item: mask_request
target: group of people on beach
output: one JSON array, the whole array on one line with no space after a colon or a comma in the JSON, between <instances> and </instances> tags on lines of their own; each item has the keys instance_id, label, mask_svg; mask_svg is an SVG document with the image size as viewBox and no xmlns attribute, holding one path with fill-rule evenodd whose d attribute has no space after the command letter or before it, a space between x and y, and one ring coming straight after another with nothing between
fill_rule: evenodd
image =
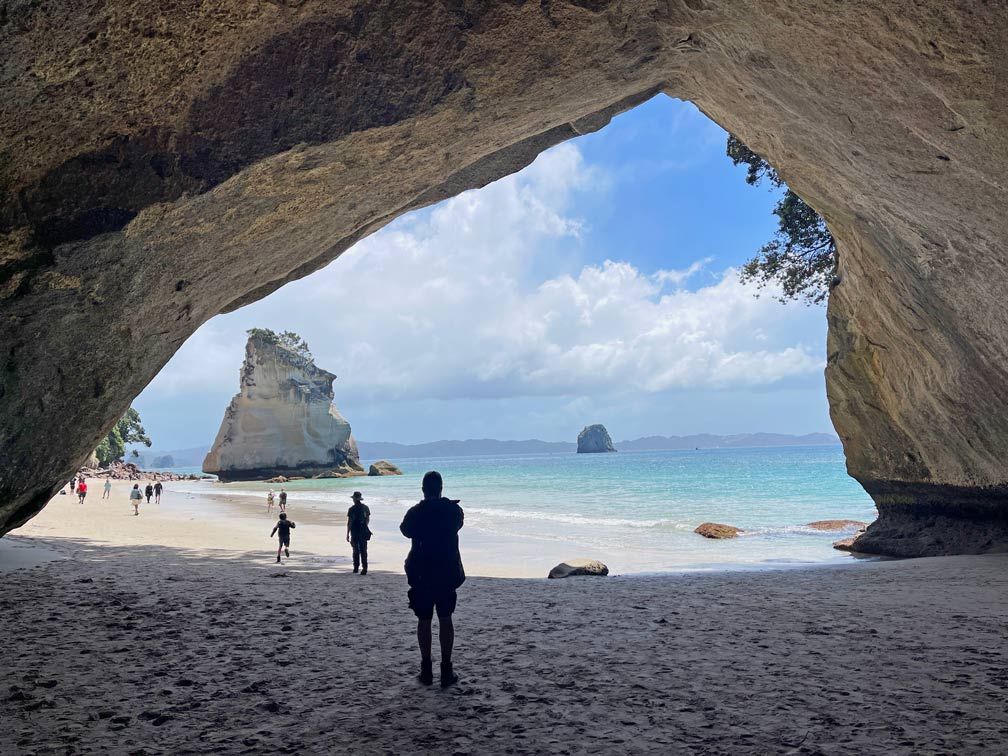
<instances>
[{"instance_id":1,"label":"group of people on beach","mask_svg":"<svg viewBox=\"0 0 1008 756\"><path fill-rule=\"evenodd\" d=\"M443 477L435 470L425 474L422 483L423 499L407 511L400 526L401 535L411 539L411 547L405 562L405 570L409 587L407 594L409 607L417 618L417 638L421 655L420 682L425 685L433 684L432 639L432 626L434 613L438 615L440 656L440 683L443 688L458 682L452 664L454 637L453 616L457 602L457 589L466 581L459 548L458 533L463 525L464 515L458 501L443 497ZM371 511L364 503L362 493L356 490L352 495L353 505L348 509L346 540L352 545L353 573L363 575L368 573L367 544L372 535L370 528ZM276 563L281 563L281 552L289 557L290 531L296 527L286 513L286 493L281 489L279 518L269 536L279 535ZM268 495L268 511L272 510L274 493L271 488Z\"/></svg>"},{"instance_id":2,"label":"group of people on beach","mask_svg":"<svg viewBox=\"0 0 1008 756\"><path fill-rule=\"evenodd\" d=\"M139 502L145 498L149 505L152 496L159 505L163 490L163 486L160 480L147 481L145 489L141 492L139 483L135 483L130 493L130 500L134 510L134 515L139 515ZM80 504L84 504L88 489L86 477L81 473L73 477L70 481L70 490L78 496ZM110 499L112 485L111 480L105 479L102 499Z\"/></svg>"}]
</instances>

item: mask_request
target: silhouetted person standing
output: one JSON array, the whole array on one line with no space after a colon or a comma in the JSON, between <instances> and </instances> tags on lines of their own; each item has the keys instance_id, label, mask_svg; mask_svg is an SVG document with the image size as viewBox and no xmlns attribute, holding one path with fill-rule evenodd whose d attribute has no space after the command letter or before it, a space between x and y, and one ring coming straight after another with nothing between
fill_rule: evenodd
<instances>
[{"instance_id":1,"label":"silhouetted person standing","mask_svg":"<svg viewBox=\"0 0 1008 756\"><path fill-rule=\"evenodd\" d=\"M363 503L362 494L358 491L352 494L354 504L348 509L347 532L347 540L352 546L354 573L367 574L368 564L367 543L372 534L369 528L370 512L369 508Z\"/></svg>"},{"instance_id":2,"label":"silhouetted person standing","mask_svg":"<svg viewBox=\"0 0 1008 756\"><path fill-rule=\"evenodd\" d=\"M454 631L452 615L456 607L457 597L456 591L465 579L458 543L458 532L463 526L463 512L457 501L442 497L443 480L439 472L431 471L424 476L422 484L424 499L408 510L400 527L401 532L413 542L405 563L405 569L410 587L408 593L409 605L418 619L417 636L421 654L420 681L427 686L433 682L431 650L432 642L432 619L436 607L439 623L439 636L441 652L441 687L447 687L458 681L452 666Z\"/></svg>"}]
</instances>

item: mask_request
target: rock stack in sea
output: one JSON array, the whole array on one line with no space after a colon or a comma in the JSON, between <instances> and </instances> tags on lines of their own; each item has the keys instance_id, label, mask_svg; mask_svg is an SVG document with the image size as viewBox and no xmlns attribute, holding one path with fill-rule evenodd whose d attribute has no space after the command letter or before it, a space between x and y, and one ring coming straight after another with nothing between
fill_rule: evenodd
<instances>
[{"instance_id":1,"label":"rock stack in sea","mask_svg":"<svg viewBox=\"0 0 1008 756\"><path fill-rule=\"evenodd\" d=\"M402 472L397 466L386 460L380 460L370 465L368 475L371 476L402 475Z\"/></svg>"},{"instance_id":2,"label":"rock stack in sea","mask_svg":"<svg viewBox=\"0 0 1008 756\"><path fill-rule=\"evenodd\" d=\"M335 375L316 366L310 357L258 335L252 335L246 345L246 354L240 377L240 391L232 400L226 411L218 434L203 463L204 472L216 474L222 481L259 480L277 477L324 477L363 474L350 425L332 404Z\"/></svg>"},{"instance_id":3,"label":"rock stack in sea","mask_svg":"<svg viewBox=\"0 0 1008 756\"><path fill-rule=\"evenodd\" d=\"M610 436L605 427L600 424L594 424L585 427L579 434L577 440L577 453L598 453L615 452Z\"/></svg>"}]
</instances>

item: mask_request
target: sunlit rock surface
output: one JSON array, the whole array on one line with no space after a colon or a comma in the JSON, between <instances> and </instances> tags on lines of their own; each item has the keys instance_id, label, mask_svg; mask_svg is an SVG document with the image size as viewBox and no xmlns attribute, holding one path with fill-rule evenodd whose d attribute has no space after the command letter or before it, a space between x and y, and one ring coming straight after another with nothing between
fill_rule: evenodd
<instances>
[{"instance_id":1,"label":"sunlit rock surface","mask_svg":"<svg viewBox=\"0 0 1008 756\"><path fill-rule=\"evenodd\" d=\"M921 554L1008 549L1008 275L1006 205L1008 178L1008 17L1001 3L949 0L855 2L743 0L444 3L368 0L321 3L219 1L168 13L154 0L6 4L0 24L0 533L28 519L43 506L189 335L212 315L249 303L331 261L350 245L400 215L516 171L550 145L602 128L610 118L660 92L688 99L770 161L792 188L823 215L838 240L841 271L830 298L826 383L834 425L845 446L849 470L875 498L881 516L858 541L861 550Z\"/></svg>"},{"instance_id":2,"label":"sunlit rock surface","mask_svg":"<svg viewBox=\"0 0 1008 756\"><path fill-rule=\"evenodd\" d=\"M336 376L284 346L268 343L257 337L250 337L246 345L246 356L242 366L240 391L232 400L226 411L215 441L203 463L203 471L217 475L222 481L245 480L262 480L279 476L290 477L331 476L332 470L341 468L360 469L356 447L351 437L351 426L334 407L332 384Z\"/></svg>"}]
</instances>

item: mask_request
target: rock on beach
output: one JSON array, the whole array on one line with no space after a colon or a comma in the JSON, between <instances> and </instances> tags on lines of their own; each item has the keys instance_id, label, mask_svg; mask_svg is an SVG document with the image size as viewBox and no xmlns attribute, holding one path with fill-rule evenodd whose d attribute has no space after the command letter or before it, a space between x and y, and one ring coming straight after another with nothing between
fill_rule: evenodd
<instances>
[{"instance_id":1,"label":"rock on beach","mask_svg":"<svg viewBox=\"0 0 1008 756\"><path fill-rule=\"evenodd\" d=\"M828 531L843 530L849 528L859 528L863 529L868 525L865 522L847 519L839 519L837 520L823 520L807 523L806 527L822 531Z\"/></svg>"},{"instance_id":2,"label":"rock on beach","mask_svg":"<svg viewBox=\"0 0 1008 756\"><path fill-rule=\"evenodd\" d=\"M728 539L737 537L738 533L745 532L740 528L733 526L719 523L705 522L697 527L694 532L706 538L715 539Z\"/></svg>"},{"instance_id":3,"label":"rock on beach","mask_svg":"<svg viewBox=\"0 0 1008 756\"><path fill-rule=\"evenodd\" d=\"M572 560L560 563L550 570L548 578L553 579L563 578L577 576L606 576L610 573L608 567L600 561L596 560Z\"/></svg>"},{"instance_id":4,"label":"rock on beach","mask_svg":"<svg viewBox=\"0 0 1008 756\"><path fill-rule=\"evenodd\" d=\"M386 460L381 460L373 463L369 466L368 475L371 476L398 475L403 475L402 471L397 466Z\"/></svg>"}]
</instances>

